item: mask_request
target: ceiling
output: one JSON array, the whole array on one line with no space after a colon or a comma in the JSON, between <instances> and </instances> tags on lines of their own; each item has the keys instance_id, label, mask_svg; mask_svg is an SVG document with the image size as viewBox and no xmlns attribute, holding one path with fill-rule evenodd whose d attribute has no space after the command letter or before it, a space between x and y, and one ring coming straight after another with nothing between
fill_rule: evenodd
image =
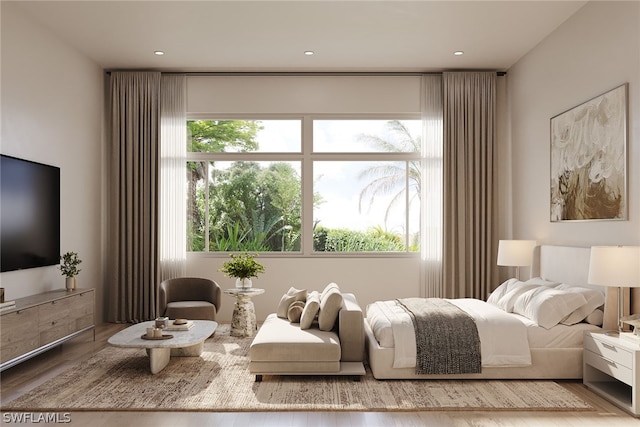
<instances>
[{"instance_id":1,"label":"ceiling","mask_svg":"<svg viewBox=\"0 0 640 427\"><path fill-rule=\"evenodd\" d=\"M486 69L507 70L587 2L580 1L294 1L54 1L18 1L17 6L64 41L106 69L149 69L166 71L215 72L423 72L450 69ZM153 55L156 50L165 51L163 56ZM464 55L454 56L456 50L464 51ZM314 55L304 55L307 50L315 51Z\"/></svg>"}]
</instances>

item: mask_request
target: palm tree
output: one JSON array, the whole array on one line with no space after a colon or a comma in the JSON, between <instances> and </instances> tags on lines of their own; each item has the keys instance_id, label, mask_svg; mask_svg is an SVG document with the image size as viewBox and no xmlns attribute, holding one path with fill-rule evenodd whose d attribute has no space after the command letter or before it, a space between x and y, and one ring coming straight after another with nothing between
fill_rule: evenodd
<instances>
[{"instance_id":1,"label":"palm tree","mask_svg":"<svg viewBox=\"0 0 640 427\"><path fill-rule=\"evenodd\" d=\"M419 161L411 160L406 163L408 171L404 163L394 162L385 162L384 164L374 165L363 170L359 175L359 180L370 179L369 183L361 190L359 197L359 209L362 213L363 205L371 207L376 197L380 195L392 194L392 198L385 211L385 224L393 206L403 201L407 190L406 181L406 172L409 176L410 204L414 200L420 200L422 175ZM391 153L421 152L421 136L413 137L406 125L397 120L386 122L392 138L386 139L376 135L360 135L359 140L366 143L380 151Z\"/></svg>"}]
</instances>

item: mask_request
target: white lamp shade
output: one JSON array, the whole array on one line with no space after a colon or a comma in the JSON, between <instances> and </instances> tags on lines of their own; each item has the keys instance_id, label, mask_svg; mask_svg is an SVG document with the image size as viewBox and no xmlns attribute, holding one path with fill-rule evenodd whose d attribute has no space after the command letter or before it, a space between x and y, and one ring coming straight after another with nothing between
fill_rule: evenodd
<instances>
[{"instance_id":1,"label":"white lamp shade","mask_svg":"<svg viewBox=\"0 0 640 427\"><path fill-rule=\"evenodd\" d=\"M499 240L497 260L497 265L502 266L514 266L518 267L523 266L530 266L532 262L533 251L537 243L535 240Z\"/></svg>"},{"instance_id":2,"label":"white lamp shade","mask_svg":"<svg viewBox=\"0 0 640 427\"><path fill-rule=\"evenodd\" d=\"M613 287L640 287L640 246L595 246L591 248L588 280L589 284Z\"/></svg>"}]
</instances>

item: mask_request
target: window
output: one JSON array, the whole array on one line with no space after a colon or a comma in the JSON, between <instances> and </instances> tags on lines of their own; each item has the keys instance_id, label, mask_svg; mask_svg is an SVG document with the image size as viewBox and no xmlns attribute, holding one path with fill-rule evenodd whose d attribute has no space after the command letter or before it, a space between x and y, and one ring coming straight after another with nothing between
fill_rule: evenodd
<instances>
[{"instance_id":1,"label":"window","mask_svg":"<svg viewBox=\"0 0 640 427\"><path fill-rule=\"evenodd\" d=\"M406 253L419 251L421 151L421 120L412 117L394 118L306 117L298 119L221 119L189 120L187 183L188 187L188 251L200 252L255 251L307 254L334 253Z\"/></svg>"},{"instance_id":2,"label":"window","mask_svg":"<svg viewBox=\"0 0 640 427\"><path fill-rule=\"evenodd\" d=\"M421 120L343 120L313 120L313 186L318 202L314 207L313 218L314 228L314 252L419 252L420 170Z\"/></svg>"},{"instance_id":3,"label":"window","mask_svg":"<svg viewBox=\"0 0 640 427\"><path fill-rule=\"evenodd\" d=\"M300 251L301 223L301 120L190 120L187 124L188 133L187 180L187 250L197 252L255 251L260 252L278 251L283 252ZM298 153L292 158L286 159L277 153Z\"/></svg>"}]
</instances>

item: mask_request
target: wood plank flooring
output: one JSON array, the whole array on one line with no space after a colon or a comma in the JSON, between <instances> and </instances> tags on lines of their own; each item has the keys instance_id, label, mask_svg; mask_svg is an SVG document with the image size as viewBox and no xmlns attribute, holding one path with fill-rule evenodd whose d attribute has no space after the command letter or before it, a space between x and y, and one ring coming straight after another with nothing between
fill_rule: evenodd
<instances>
[{"instance_id":1,"label":"wood plank flooring","mask_svg":"<svg viewBox=\"0 0 640 427\"><path fill-rule=\"evenodd\" d=\"M250 426L254 427L319 426L335 427L352 426L382 426L386 427L401 426L510 426L537 427L541 426L612 427L640 426L640 420L634 418L588 390L578 381L567 381L560 384L590 403L597 410L593 411L560 412L546 411L517 412L499 411L436 411L414 412L208 412L135 412L129 411L73 412L68 415L71 426L116 426L157 427ZM52 350L5 371L0 374L0 400L5 403L22 395L81 361L88 358L106 346L108 338L127 325L103 324L97 327L95 342L92 333L86 333ZM23 423L14 422L27 415L21 413L2 413L1 425L47 425L43 422ZM28 414L36 418L42 414Z\"/></svg>"}]
</instances>

